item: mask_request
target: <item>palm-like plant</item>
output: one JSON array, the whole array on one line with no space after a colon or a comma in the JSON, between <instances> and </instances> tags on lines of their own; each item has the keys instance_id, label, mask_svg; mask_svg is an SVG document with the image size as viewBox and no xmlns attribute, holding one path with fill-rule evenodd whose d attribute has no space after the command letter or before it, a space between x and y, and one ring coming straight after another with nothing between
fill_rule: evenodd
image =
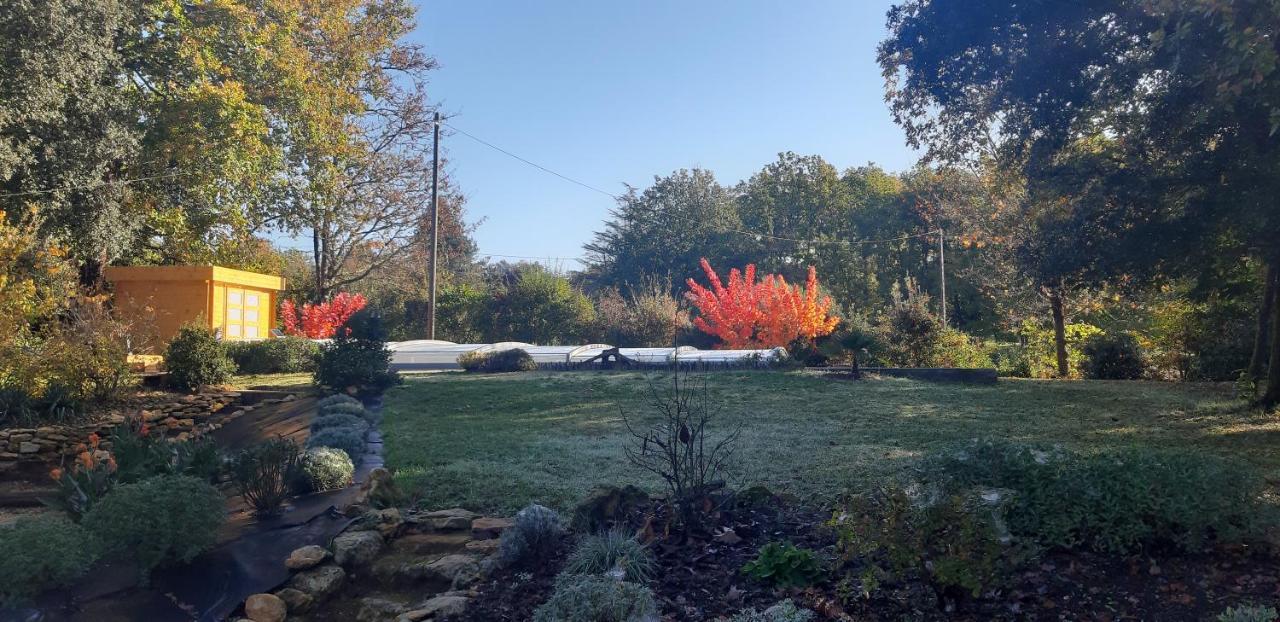
<instances>
[{"instance_id":1,"label":"palm-like plant","mask_svg":"<svg viewBox=\"0 0 1280 622\"><path fill-rule=\"evenodd\" d=\"M846 325L823 344L822 349L827 356L834 357L844 354L850 355L850 373L853 379L860 379L859 356L875 347L877 342L874 334L864 327L853 325Z\"/></svg>"}]
</instances>

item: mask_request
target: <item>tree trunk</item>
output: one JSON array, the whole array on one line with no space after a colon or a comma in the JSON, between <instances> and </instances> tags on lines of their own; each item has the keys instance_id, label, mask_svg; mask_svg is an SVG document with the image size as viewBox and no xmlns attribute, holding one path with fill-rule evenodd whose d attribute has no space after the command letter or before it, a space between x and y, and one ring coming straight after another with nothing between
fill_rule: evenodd
<instances>
[{"instance_id":1,"label":"tree trunk","mask_svg":"<svg viewBox=\"0 0 1280 622\"><path fill-rule=\"evenodd\" d=\"M1049 299L1052 312L1058 378L1068 378L1069 370L1065 336L1065 318L1063 301L1060 288L1055 287L1049 291Z\"/></svg>"},{"instance_id":2,"label":"tree trunk","mask_svg":"<svg viewBox=\"0 0 1280 622\"><path fill-rule=\"evenodd\" d=\"M1276 266L1276 262L1269 262L1266 268L1264 280L1264 292L1258 317L1252 354L1246 374L1247 378L1256 382L1261 379L1268 365L1272 316L1276 303L1277 289L1280 284L1280 271Z\"/></svg>"},{"instance_id":3,"label":"tree trunk","mask_svg":"<svg viewBox=\"0 0 1280 622\"><path fill-rule=\"evenodd\" d=\"M861 380L861 375L857 351L852 352L850 370L851 375L854 380Z\"/></svg>"},{"instance_id":4,"label":"tree trunk","mask_svg":"<svg viewBox=\"0 0 1280 622\"><path fill-rule=\"evenodd\" d=\"M1268 408L1280 404L1280 304L1273 304L1271 311L1271 327L1269 359L1271 363L1267 377L1266 389L1261 400L1262 405ZM1277 263L1273 260L1273 266Z\"/></svg>"}]
</instances>

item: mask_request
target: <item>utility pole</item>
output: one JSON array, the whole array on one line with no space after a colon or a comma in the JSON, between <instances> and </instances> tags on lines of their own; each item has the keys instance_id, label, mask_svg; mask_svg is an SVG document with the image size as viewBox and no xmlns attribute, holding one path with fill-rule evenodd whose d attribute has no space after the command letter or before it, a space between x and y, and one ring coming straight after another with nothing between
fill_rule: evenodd
<instances>
[{"instance_id":1,"label":"utility pole","mask_svg":"<svg viewBox=\"0 0 1280 622\"><path fill-rule=\"evenodd\" d=\"M439 175L440 114L437 110L434 114L433 143L433 173L431 191L431 211L432 225L430 237L431 252L429 271L429 303L427 323L427 329L428 339L435 339L437 292L438 237L439 215L438 189Z\"/></svg>"},{"instance_id":2,"label":"utility pole","mask_svg":"<svg viewBox=\"0 0 1280 622\"><path fill-rule=\"evenodd\" d=\"M939 251L940 265L941 287L941 321L943 328L947 328L947 310L946 287L945 252L945 233L941 228L936 231L939 235Z\"/></svg>"}]
</instances>

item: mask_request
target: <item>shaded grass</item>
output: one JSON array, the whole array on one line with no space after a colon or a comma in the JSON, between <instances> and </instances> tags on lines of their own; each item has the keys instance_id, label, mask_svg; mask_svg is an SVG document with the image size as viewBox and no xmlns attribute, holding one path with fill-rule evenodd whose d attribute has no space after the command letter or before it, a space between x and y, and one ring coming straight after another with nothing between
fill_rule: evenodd
<instances>
[{"instance_id":1,"label":"shaded grass","mask_svg":"<svg viewBox=\"0 0 1280 622\"><path fill-rule=\"evenodd\" d=\"M893 379L848 382L797 372L722 372L709 375L710 392L720 409L716 426L724 432L741 427L734 477L737 484L762 483L775 490L822 498L908 469L923 453L976 437L998 437L1016 441L1060 443L1082 451L1129 445L1147 445L1235 455L1257 463L1271 476L1280 471L1280 458L1270 449L1280 434L1280 418L1249 409L1234 400L1230 386L1141 382L1003 380L995 386L939 384ZM386 393L383 427L387 464L396 470L399 481L430 507L462 506L481 511L510 512L534 501L561 509L568 509L594 485L634 483L656 490L660 483L629 466L622 451L628 438L620 411L642 421L651 416L648 400L651 379L665 389L664 374L533 372L501 375L437 374L411 381Z\"/></svg>"}]
</instances>

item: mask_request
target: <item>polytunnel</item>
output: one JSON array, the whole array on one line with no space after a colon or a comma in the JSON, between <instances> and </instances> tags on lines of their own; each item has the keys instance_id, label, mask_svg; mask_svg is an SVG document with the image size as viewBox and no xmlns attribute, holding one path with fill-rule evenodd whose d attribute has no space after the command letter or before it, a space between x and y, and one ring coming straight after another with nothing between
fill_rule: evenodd
<instances>
[{"instance_id":1,"label":"polytunnel","mask_svg":"<svg viewBox=\"0 0 1280 622\"><path fill-rule=\"evenodd\" d=\"M461 344L439 340L414 340L388 343L388 348L392 353L391 366L400 371L461 369L457 357L469 352L480 351L499 351L519 348L525 350L540 365L554 368L587 362L613 348L611 344L559 345L536 345L520 342L503 342L488 344ZM636 363L649 366L665 366L676 362L709 365L740 365L754 359L763 363L788 356L784 348L753 350L701 350L688 346L675 347L619 348L617 353Z\"/></svg>"}]
</instances>

